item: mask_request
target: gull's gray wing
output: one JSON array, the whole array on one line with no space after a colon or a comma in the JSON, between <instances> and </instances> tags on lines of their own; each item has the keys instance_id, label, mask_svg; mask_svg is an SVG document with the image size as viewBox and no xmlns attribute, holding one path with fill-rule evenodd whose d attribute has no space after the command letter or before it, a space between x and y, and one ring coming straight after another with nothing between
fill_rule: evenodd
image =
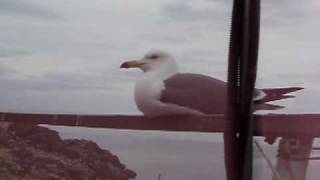
<instances>
[{"instance_id":1,"label":"gull's gray wing","mask_svg":"<svg viewBox=\"0 0 320 180\"><path fill-rule=\"evenodd\" d=\"M207 76L198 74L184 73L179 73L169 78L164 81L165 88L162 92L160 100L165 103L170 103L186 107L197 110L206 114L221 114L225 113L226 108L227 104L227 86L226 82ZM286 94L303 89L299 87L289 87L287 88L279 88L256 90L254 96L259 96L259 91L263 91L265 96L255 101L255 110L272 110L284 108L281 106L266 103L272 101L294 97Z\"/></svg>"},{"instance_id":2,"label":"gull's gray wing","mask_svg":"<svg viewBox=\"0 0 320 180\"><path fill-rule=\"evenodd\" d=\"M165 88L162 92L160 100L165 103L170 103L186 107L197 110L206 114L223 114L225 110L226 106L226 98L227 88L226 83L220 80L207 76L198 74L184 73L179 73L169 78L164 81Z\"/></svg>"}]
</instances>

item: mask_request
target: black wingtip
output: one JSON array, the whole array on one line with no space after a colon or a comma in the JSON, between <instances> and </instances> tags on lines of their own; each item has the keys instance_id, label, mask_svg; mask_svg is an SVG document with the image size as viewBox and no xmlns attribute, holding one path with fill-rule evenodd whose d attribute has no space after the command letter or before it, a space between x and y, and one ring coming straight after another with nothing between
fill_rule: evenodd
<instances>
[{"instance_id":1,"label":"black wingtip","mask_svg":"<svg viewBox=\"0 0 320 180\"><path fill-rule=\"evenodd\" d=\"M303 87L291 87L293 88L289 88L293 90L292 92L302 90L306 88Z\"/></svg>"},{"instance_id":2,"label":"black wingtip","mask_svg":"<svg viewBox=\"0 0 320 180\"><path fill-rule=\"evenodd\" d=\"M264 103L279 100L290 98L292 98L296 96L288 95L287 94L302 90L303 89L305 88L301 87L288 87L286 88L280 88L262 89L262 91L267 95L264 98L258 101L260 103Z\"/></svg>"}]
</instances>

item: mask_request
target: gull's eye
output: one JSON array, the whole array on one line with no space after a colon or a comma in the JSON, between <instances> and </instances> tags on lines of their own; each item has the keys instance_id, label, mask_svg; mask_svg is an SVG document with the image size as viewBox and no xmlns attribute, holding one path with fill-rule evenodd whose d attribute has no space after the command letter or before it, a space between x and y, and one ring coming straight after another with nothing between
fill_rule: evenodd
<instances>
[{"instance_id":1,"label":"gull's eye","mask_svg":"<svg viewBox=\"0 0 320 180\"><path fill-rule=\"evenodd\" d=\"M158 59L160 57L157 55L152 55L148 58L153 60L155 59Z\"/></svg>"}]
</instances>

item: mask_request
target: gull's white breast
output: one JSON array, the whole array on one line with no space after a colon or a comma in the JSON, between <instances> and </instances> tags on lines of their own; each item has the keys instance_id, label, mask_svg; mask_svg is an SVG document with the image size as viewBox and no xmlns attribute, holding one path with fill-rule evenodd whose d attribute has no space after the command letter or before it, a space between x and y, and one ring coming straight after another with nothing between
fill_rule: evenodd
<instances>
[{"instance_id":1,"label":"gull's white breast","mask_svg":"<svg viewBox=\"0 0 320 180\"><path fill-rule=\"evenodd\" d=\"M135 87L135 91L134 95L136 104L139 110L143 112L146 115L153 116L153 114L157 114L161 108L162 104L159 100L161 95L161 92L164 88L164 84L163 82L158 80L154 80L153 78L148 78L147 76L143 76L136 82Z\"/></svg>"},{"instance_id":2,"label":"gull's white breast","mask_svg":"<svg viewBox=\"0 0 320 180\"><path fill-rule=\"evenodd\" d=\"M163 80L150 76L146 74L138 80L135 85L135 91L134 95L136 104L138 108L144 115L152 117L159 116L171 115L186 114L198 115L202 115L205 114L201 112L196 110L169 103L164 103L160 101L162 91L165 89L165 85L163 81Z\"/></svg>"}]
</instances>

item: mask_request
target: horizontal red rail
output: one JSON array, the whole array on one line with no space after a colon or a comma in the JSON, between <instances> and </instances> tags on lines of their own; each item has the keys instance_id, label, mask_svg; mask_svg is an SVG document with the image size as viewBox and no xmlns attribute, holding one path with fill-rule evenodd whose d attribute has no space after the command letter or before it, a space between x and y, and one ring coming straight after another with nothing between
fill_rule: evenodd
<instances>
[{"instance_id":1,"label":"horizontal red rail","mask_svg":"<svg viewBox=\"0 0 320 180\"><path fill-rule=\"evenodd\" d=\"M0 113L0 121L20 123L45 124L51 125L74 126L101 128L128 129L137 130L152 130L175 131L211 132L223 132L227 121L224 115L198 116L172 116L157 118L149 118L142 116L120 115L87 115L65 114L42 114L20 113ZM298 135L296 136L306 135L316 137L320 137L320 114L269 114L265 115L255 115L256 122L255 131L255 135L260 136L268 136L281 137Z\"/></svg>"}]
</instances>

